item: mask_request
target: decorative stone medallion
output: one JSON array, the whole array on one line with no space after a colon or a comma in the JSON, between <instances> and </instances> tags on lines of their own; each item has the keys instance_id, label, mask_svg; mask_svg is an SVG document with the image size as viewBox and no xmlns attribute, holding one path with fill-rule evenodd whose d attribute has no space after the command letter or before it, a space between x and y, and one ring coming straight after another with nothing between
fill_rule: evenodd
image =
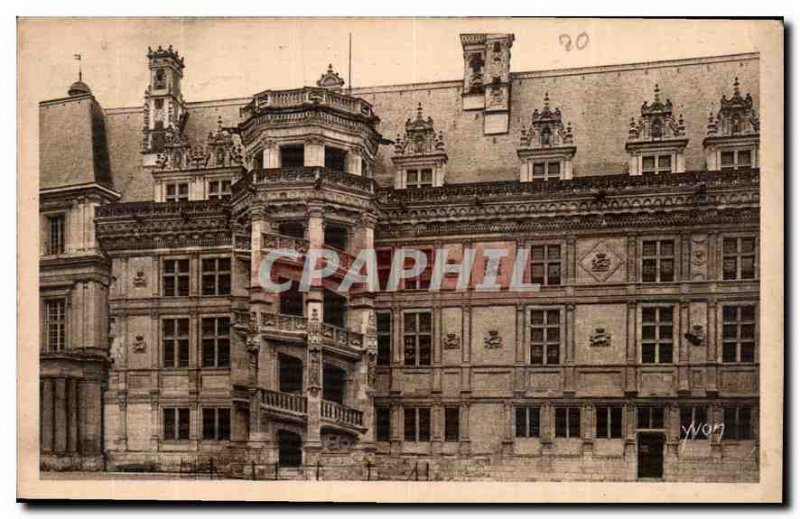
<instances>
[{"instance_id":1,"label":"decorative stone medallion","mask_svg":"<svg viewBox=\"0 0 800 519\"><path fill-rule=\"evenodd\" d=\"M445 350L452 350L460 348L460 338L457 334L453 333L447 333L443 341L443 346Z\"/></svg>"},{"instance_id":2,"label":"decorative stone medallion","mask_svg":"<svg viewBox=\"0 0 800 519\"><path fill-rule=\"evenodd\" d=\"M609 246L605 242L600 241L579 261L579 265L597 281L604 282L610 278L624 263L623 259Z\"/></svg>"},{"instance_id":3,"label":"decorative stone medallion","mask_svg":"<svg viewBox=\"0 0 800 519\"><path fill-rule=\"evenodd\" d=\"M597 327L590 335L590 346L595 347L606 347L610 346L611 336L603 327Z\"/></svg>"},{"instance_id":4,"label":"decorative stone medallion","mask_svg":"<svg viewBox=\"0 0 800 519\"><path fill-rule=\"evenodd\" d=\"M503 342L502 338L499 334L499 330L493 329L487 331L484 340L484 344L485 348L490 349L497 349L502 348Z\"/></svg>"}]
</instances>

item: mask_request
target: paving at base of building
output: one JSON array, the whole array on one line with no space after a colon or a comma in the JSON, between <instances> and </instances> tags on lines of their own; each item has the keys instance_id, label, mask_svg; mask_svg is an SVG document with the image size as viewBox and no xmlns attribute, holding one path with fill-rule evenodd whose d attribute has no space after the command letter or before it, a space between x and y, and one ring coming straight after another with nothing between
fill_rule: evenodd
<instances>
[{"instance_id":1,"label":"paving at base of building","mask_svg":"<svg viewBox=\"0 0 800 519\"><path fill-rule=\"evenodd\" d=\"M82 477L94 470L124 477L203 477L308 480L609 481L757 482L759 469L759 183L765 172L759 168L758 53L577 69L511 72L512 34L462 34L464 78L436 83L348 88L330 65L315 85L225 100L187 101L180 83L189 67L173 47L149 49L141 64L150 72L142 106L104 108L82 77L68 89L68 97L40 102L40 214L41 218L40 467ZM303 255L314 248L335 251L348 267L363 249L375 249L381 292L355 285L343 296L324 283L299 291ZM429 291L435 261L459 265L473 249L472 281L494 269L499 286L509 287L519 251L527 252L523 282L538 284L538 291L458 289L457 276L445 274L440 291ZM414 247L427 257L427 267L392 291L385 288L394 250ZM262 262L273 250L297 250L301 258L276 260L271 275L291 288L279 294L264 289L259 278ZM496 265L488 260L490 250L504 251ZM340 268L328 280L338 285L345 273Z\"/></svg>"}]
</instances>

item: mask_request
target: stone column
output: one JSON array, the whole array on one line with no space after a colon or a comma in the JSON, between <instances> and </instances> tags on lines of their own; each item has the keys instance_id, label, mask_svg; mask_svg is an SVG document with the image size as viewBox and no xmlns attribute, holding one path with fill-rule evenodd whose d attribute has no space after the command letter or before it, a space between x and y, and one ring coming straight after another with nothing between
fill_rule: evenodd
<instances>
[{"instance_id":1,"label":"stone column","mask_svg":"<svg viewBox=\"0 0 800 519\"><path fill-rule=\"evenodd\" d=\"M42 393L40 399L41 403L40 412L40 418L41 422L40 427L41 432L40 441L40 451L45 452L49 452L53 450L54 444L54 384L52 379L45 377L42 381Z\"/></svg>"},{"instance_id":2,"label":"stone column","mask_svg":"<svg viewBox=\"0 0 800 519\"><path fill-rule=\"evenodd\" d=\"M444 409L439 402L431 406L431 453L434 457L440 455L442 451L442 445L444 437L443 425L444 419Z\"/></svg>"},{"instance_id":3,"label":"stone column","mask_svg":"<svg viewBox=\"0 0 800 519\"><path fill-rule=\"evenodd\" d=\"M264 147L262 151L262 156L263 160L262 163L264 168L267 169L277 168L281 167L280 160L280 151L275 141L268 140L264 142Z\"/></svg>"},{"instance_id":4,"label":"stone column","mask_svg":"<svg viewBox=\"0 0 800 519\"><path fill-rule=\"evenodd\" d=\"M325 156L324 141L319 137L314 136L306 139L304 149L304 166L308 167L317 166L321 167L325 165Z\"/></svg>"},{"instance_id":5,"label":"stone column","mask_svg":"<svg viewBox=\"0 0 800 519\"><path fill-rule=\"evenodd\" d=\"M67 390L66 379L58 377L55 382L54 413L55 420L54 431L54 451L57 453L65 453L67 446L68 419L67 414Z\"/></svg>"},{"instance_id":6,"label":"stone column","mask_svg":"<svg viewBox=\"0 0 800 519\"><path fill-rule=\"evenodd\" d=\"M519 303L516 307L516 335L515 368L514 385L513 390L515 394L521 396L525 393L528 383L526 376L526 361L525 357L526 347L525 340L527 336L525 328L526 326L526 319L525 304Z\"/></svg>"},{"instance_id":7,"label":"stone column","mask_svg":"<svg viewBox=\"0 0 800 519\"><path fill-rule=\"evenodd\" d=\"M459 453L463 455L469 455L471 450L470 442L469 418L470 404L466 401L462 401L460 412L460 417L459 430L460 434L459 447Z\"/></svg>"},{"instance_id":8,"label":"stone column","mask_svg":"<svg viewBox=\"0 0 800 519\"><path fill-rule=\"evenodd\" d=\"M78 448L78 403L77 380L73 378L67 379L67 419L68 423L67 442L67 451L71 453L77 452Z\"/></svg>"},{"instance_id":9,"label":"stone column","mask_svg":"<svg viewBox=\"0 0 800 519\"><path fill-rule=\"evenodd\" d=\"M689 331L690 308L688 302L684 301L679 304L679 321L678 325L679 329L677 340L679 349L678 354L678 392L686 394L690 393L689 368L689 344L684 335Z\"/></svg>"},{"instance_id":10,"label":"stone column","mask_svg":"<svg viewBox=\"0 0 800 519\"><path fill-rule=\"evenodd\" d=\"M345 159L345 170L347 173L362 176L362 159L361 155L357 149L352 149L347 152Z\"/></svg>"},{"instance_id":11,"label":"stone column","mask_svg":"<svg viewBox=\"0 0 800 519\"><path fill-rule=\"evenodd\" d=\"M565 360L564 387L563 391L565 395L575 395L575 319L574 315L575 311L575 304L567 304L565 308L565 317L564 334L566 343Z\"/></svg>"},{"instance_id":12,"label":"stone column","mask_svg":"<svg viewBox=\"0 0 800 519\"><path fill-rule=\"evenodd\" d=\"M707 332L706 336L707 348L707 356L706 391L713 396L718 393L717 383L719 355L718 351L717 314L717 310L718 306L716 298L709 298L707 306Z\"/></svg>"},{"instance_id":13,"label":"stone column","mask_svg":"<svg viewBox=\"0 0 800 519\"><path fill-rule=\"evenodd\" d=\"M504 417L502 452L506 455L513 455L514 439L514 434L513 423L514 419L513 412L513 407L510 401L506 400L503 405Z\"/></svg>"},{"instance_id":14,"label":"stone column","mask_svg":"<svg viewBox=\"0 0 800 519\"><path fill-rule=\"evenodd\" d=\"M87 380L81 382L79 386L80 402L82 419L80 421L82 432L81 436L80 448L82 453L90 455L99 455L102 451L102 431L101 427L102 417L102 397L101 382L98 380Z\"/></svg>"},{"instance_id":15,"label":"stone column","mask_svg":"<svg viewBox=\"0 0 800 519\"><path fill-rule=\"evenodd\" d=\"M636 315L637 317L636 303L631 301L627 303L627 310L626 327L627 331L626 344L626 364L625 387L625 393L635 395L638 391L637 370L636 347L637 330L636 329Z\"/></svg>"},{"instance_id":16,"label":"stone column","mask_svg":"<svg viewBox=\"0 0 800 519\"><path fill-rule=\"evenodd\" d=\"M307 403L307 428L305 446L305 464L315 464L321 449L321 414L323 375L322 332L322 303L321 298L308 299L307 307L309 314L307 341L308 350L306 391Z\"/></svg>"}]
</instances>

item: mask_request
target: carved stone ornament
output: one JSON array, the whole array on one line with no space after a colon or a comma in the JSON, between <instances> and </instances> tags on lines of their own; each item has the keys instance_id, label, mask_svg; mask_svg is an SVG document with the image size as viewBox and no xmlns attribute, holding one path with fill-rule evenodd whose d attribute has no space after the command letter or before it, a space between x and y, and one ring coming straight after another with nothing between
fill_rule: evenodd
<instances>
[{"instance_id":1,"label":"carved stone ornament","mask_svg":"<svg viewBox=\"0 0 800 519\"><path fill-rule=\"evenodd\" d=\"M655 84L654 99L652 103L643 102L641 109L641 115L638 121L632 118L630 123L628 139L629 142L656 141L684 138L685 134L685 128L682 114L676 121L673 115L673 106L672 101L668 99L664 103L661 99L659 85Z\"/></svg>"},{"instance_id":2,"label":"carved stone ornament","mask_svg":"<svg viewBox=\"0 0 800 519\"><path fill-rule=\"evenodd\" d=\"M610 346L611 342L611 335L602 327L598 327L591 333L589 338L590 346L595 347L606 347Z\"/></svg>"},{"instance_id":3,"label":"carved stone ornament","mask_svg":"<svg viewBox=\"0 0 800 519\"><path fill-rule=\"evenodd\" d=\"M423 111L421 103L419 102L415 119L408 118L405 124L405 135L397 137L395 141L395 156L425 156L445 153L445 146L443 133L435 131L433 119L429 116L426 119L423 115Z\"/></svg>"},{"instance_id":4,"label":"carved stone ornament","mask_svg":"<svg viewBox=\"0 0 800 519\"><path fill-rule=\"evenodd\" d=\"M334 70L330 63L327 70L320 78L317 82L318 87L337 92L341 91L345 81Z\"/></svg>"},{"instance_id":5,"label":"carved stone ornament","mask_svg":"<svg viewBox=\"0 0 800 519\"><path fill-rule=\"evenodd\" d=\"M705 344L706 337L704 328L702 325L696 324L691 326L691 330L684 335L689 343L695 346L701 346Z\"/></svg>"},{"instance_id":6,"label":"carved stone ornament","mask_svg":"<svg viewBox=\"0 0 800 519\"><path fill-rule=\"evenodd\" d=\"M574 146L574 139L572 129L569 123L565 128L562 119L562 115L559 107L551 111L549 95L546 91L544 101L544 106L541 112L536 108L532 115L530 128L522 128L520 143L521 148L542 149L565 146Z\"/></svg>"},{"instance_id":7,"label":"carved stone ornament","mask_svg":"<svg viewBox=\"0 0 800 519\"><path fill-rule=\"evenodd\" d=\"M138 271L134 277L133 279L133 283L134 287L140 288L148 286L147 285L147 280L145 276L143 271Z\"/></svg>"},{"instance_id":8,"label":"carved stone ornament","mask_svg":"<svg viewBox=\"0 0 800 519\"><path fill-rule=\"evenodd\" d=\"M502 348L503 344L503 338L499 335L499 331L495 329L487 331L484 338L484 347L488 349L497 349Z\"/></svg>"},{"instance_id":9,"label":"carved stone ornament","mask_svg":"<svg viewBox=\"0 0 800 519\"><path fill-rule=\"evenodd\" d=\"M135 353L142 353L146 352L147 346L146 342L143 335L136 335L133 342L132 346Z\"/></svg>"},{"instance_id":10,"label":"carved stone ornament","mask_svg":"<svg viewBox=\"0 0 800 519\"><path fill-rule=\"evenodd\" d=\"M600 241L579 261L580 266L596 280L602 282L608 280L624 263L621 257L604 241Z\"/></svg>"},{"instance_id":11,"label":"carved stone ornament","mask_svg":"<svg viewBox=\"0 0 800 519\"><path fill-rule=\"evenodd\" d=\"M728 137L732 136L757 135L760 127L758 113L755 109L752 97L749 93L742 97L738 77L734 80L734 92L732 97L728 100L724 94L720 101L720 108L716 115L712 111L709 115L707 130L707 136L712 137L723 136Z\"/></svg>"},{"instance_id":12,"label":"carved stone ornament","mask_svg":"<svg viewBox=\"0 0 800 519\"><path fill-rule=\"evenodd\" d=\"M455 333L447 333L443 340L443 348L446 350L452 350L460 348L460 337Z\"/></svg>"}]
</instances>

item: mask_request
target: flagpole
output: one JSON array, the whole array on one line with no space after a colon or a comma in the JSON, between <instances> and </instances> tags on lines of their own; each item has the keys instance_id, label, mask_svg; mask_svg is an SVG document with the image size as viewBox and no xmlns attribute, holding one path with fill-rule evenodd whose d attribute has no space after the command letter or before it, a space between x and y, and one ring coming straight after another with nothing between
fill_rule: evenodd
<instances>
[{"instance_id":1,"label":"flagpole","mask_svg":"<svg viewBox=\"0 0 800 519\"><path fill-rule=\"evenodd\" d=\"M349 41L348 64L348 94L352 94L352 33L349 33Z\"/></svg>"}]
</instances>

